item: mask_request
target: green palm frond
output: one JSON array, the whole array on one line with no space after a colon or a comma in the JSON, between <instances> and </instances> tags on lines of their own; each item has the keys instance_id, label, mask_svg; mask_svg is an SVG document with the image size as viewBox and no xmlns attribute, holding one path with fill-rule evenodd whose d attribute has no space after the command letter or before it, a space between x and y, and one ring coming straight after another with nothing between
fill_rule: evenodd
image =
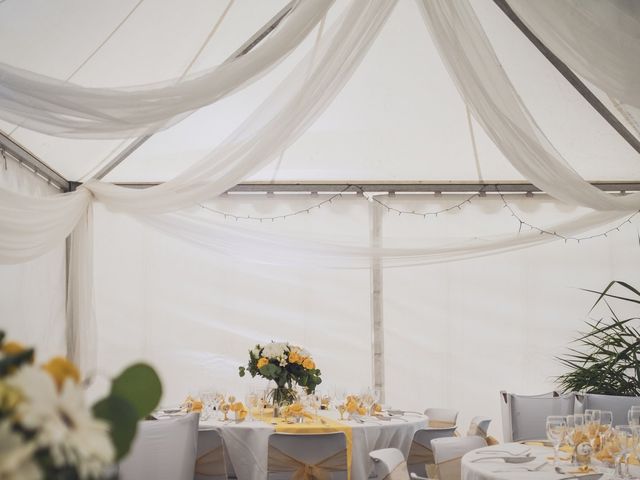
<instances>
[{"instance_id":1,"label":"green palm frond","mask_svg":"<svg viewBox=\"0 0 640 480\"><path fill-rule=\"evenodd\" d=\"M590 313L599 303L604 303L611 316L609 319L590 320L585 322L589 330L581 333L573 342L574 346L569 348L567 353L557 359L568 371L556 379L559 389L565 392L577 391L582 392L615 395L640 396L640 333L636 325L640 324L640 316L634 316L620 320L610 303L611 299L640 304L640 291L625 282L613 281L601 292L593 290L583 289L588 292L597 294L598 298L591 308ZM631 296L614 295L608 292L617 285L634 294Z\"/></svg>"}]
</instances>

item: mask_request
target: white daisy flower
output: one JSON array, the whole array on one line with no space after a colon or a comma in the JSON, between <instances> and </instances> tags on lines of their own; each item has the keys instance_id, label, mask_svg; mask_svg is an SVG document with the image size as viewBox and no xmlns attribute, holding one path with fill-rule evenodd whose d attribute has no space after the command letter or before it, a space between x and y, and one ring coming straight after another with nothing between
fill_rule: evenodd
<instances>
[{"instance_id":1,"label":"white daisy flower","mask_svg":"<svg viewBox=\"0 0 640 480\"><path fill-rule=\"evenodd\" d=\"M35 440L38 446L49 448L55 466L72 465L78 470L80 478L98 477L107 466L114 462L115 452L110 439L107 423L94 417L84 400L84 393L81 387L68 378L59 395L51 375L38 368L30 366L21 368L8 382L21 391L26 400L18 405L17 412L19 421L25 428L36 431Z\"/></svg>"}]
</instances>

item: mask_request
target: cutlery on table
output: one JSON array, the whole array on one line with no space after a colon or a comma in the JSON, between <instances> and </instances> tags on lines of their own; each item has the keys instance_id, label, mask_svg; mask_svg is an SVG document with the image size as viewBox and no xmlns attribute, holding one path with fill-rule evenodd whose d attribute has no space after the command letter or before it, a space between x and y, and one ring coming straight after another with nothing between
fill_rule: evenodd
<instances>
[{"instance_id":1,"label":"cutlery on table","mask_svg":"<svg viewBox=\"0 0 640 480\"><path fill-rule=\"evenodd\" d=\"M577 479L584 480L598 480L605 474L601 473L594 473L590 474L576 474L558 479L559 480L573 480Z\"/></svg>"},{"instance_id":2,"label":"cutlery on table","mask_svg":"<svg viewBox=\"0 0 640 480\"><path fill-rule=\"evenodd\" d=\"M490 448L488 449L482 450L478 450L474 453L479 454L489 454L502 453L513 456L530 456L530 449L526 449L522 451L516 452L512 451L495 449Z\"/></svg>"},{"instance_id":3,"label":"cutlery on table","mask_svg":"<svg viewBox=\"0 0 640 480\"><path fill-rule=\"evenodd\" d=\"M517 465L508 470L496 470L492 471L495 473L504 472L510 472L514 471L514 468L520 470L525 470L531 472L535 472L540 470L549 464L547 462L543 462L538 465L534 467L530 467L522 466Z\"/></svg>"},{"instance_id":4,"label":"cutlery on table","mask_svg":"<svg viewBox=\"0 0 640 480\"><path fill-rule=\"evenodd\" d=\"M471 463L488 460L492 460L497 459L502 460L506 463L512 463L514 464L525 463L533 461L537 457L529 456L494 456L492 457L482 457L471 460Z\"/></svg>"}]
</instances>

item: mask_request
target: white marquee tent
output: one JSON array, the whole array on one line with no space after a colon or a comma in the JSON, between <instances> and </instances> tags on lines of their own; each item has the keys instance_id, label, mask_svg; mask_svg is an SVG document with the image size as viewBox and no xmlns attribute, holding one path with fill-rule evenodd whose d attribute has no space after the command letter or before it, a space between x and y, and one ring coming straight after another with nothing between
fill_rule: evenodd
<instances>
[{"instance_id":1,"label":"white marquee tent","mask_svg":"<svg viewBox=\"0 0 640 480\"><path fill-rule=\"evenodd\" d=\"M188 0L119 0L111 2L0 0L0 143L5 160L0 175L0 312L10 337L34 343L43 355L69 352L89 372L109 375L136 358L151 362L163 376L166 405L204 389L239 391L258 386L236 374L253 344L281 338L304 345L317 357L326 390L383 385L387 403L413 409L447 405L462 410L465 419L481 414L499 418L498 390L534 393L549 391L560 368L554 359L581 327L592 299L578 288L599 288L616 279L638 284L638 221L640 174L640 74L635 55L640 48L640 8L634 1L507 2L534 33L593 94L611 118L605 119L499 8L500 1L480 0L304 0Z\"/></svg>"}]
</instances>

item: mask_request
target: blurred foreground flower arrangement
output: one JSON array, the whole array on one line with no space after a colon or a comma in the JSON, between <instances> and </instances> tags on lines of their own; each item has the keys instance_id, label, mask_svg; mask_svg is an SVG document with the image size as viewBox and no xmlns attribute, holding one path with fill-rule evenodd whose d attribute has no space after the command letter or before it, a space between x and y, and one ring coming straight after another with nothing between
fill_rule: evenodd
<instances>
[{"instance_id":1,"label":"blurred foreground flower arrangement","mask_svg":"<svg viewBox=\"0 0 640 480\"><path fill-rule=\"evenodd\" d=\"M63 480L104 479L113 475L112 466L126 455L136 434L137 424L157 406L162 392L160 381L154 370L146 364L136 364L126 369L113 380L109 394L90 407L86 403L80 373L75 365L64 357L56 357L41 366L36 363L34 350L17 343L4 341L4 333L0 331L0 480L35 480L40 479Z\"/></svg>"}]
</instances>

